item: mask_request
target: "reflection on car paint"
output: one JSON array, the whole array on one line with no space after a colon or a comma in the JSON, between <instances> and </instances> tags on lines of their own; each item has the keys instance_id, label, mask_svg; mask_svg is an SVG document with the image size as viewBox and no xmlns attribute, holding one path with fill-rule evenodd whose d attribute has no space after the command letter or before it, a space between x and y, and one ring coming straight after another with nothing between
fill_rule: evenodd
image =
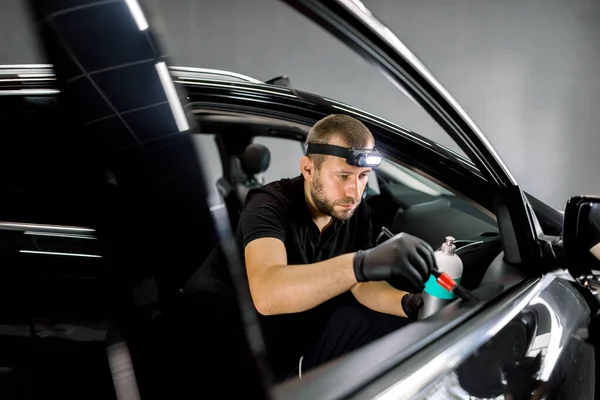
<instances>
[{"instance_id":1,"label":"reflection on car paint","mask_svg":"<svg viewBox=\"0 0 600 400\"><path fill-rule=\"evenodd\" d=\"M495 396L489 380L474 390L482 394L487 390L488 396L480 397L463 386L458 372L460 368L481 354L481 348L458 368L435 383L431 389L421 398L436 400L440 399L510 399L509 393L514 397L519 397L532 391L544 392L547 381L561 379L566 367L572 363L577 354L579 337L589 322L590 311L584 300L568 281L556 278L546 289L533 299L513 321L517 321L525 315L533 316L532 332L533 336L528 343L518 343L526 346L526 353L513 365L499 365L500 379L494 384L504 388L504 393ZM511 375L509 370L525 365L534 366L532 379L524 379L532 384L518 384L510 381L518 379L516 374ZM505 354L513 349L498 347L495 352ZM524 373L530 369L518 370L522 379ZM503 332L501 331L485 345L490 343ZM475 377L478 371L472 371ZM557 368L560 363L563 368ZM513 392L519 389L519 393Z\"/></svg>"}]
</instances>

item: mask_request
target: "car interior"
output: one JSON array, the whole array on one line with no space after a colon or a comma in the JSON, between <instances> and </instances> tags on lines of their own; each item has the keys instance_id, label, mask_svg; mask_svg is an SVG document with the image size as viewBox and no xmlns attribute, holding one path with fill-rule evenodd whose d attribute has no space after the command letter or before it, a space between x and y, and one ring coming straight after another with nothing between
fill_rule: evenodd
<instances>
[{"instance_id":1,"label":"car interior","mask_svg":"<svg viewBox=\"0 0 600 400\"><path fill-rule=\"evenodd\" d=\"M68 149L89 145L73 136L52 98L23 97L17 102L2 101L3 119L18 121L19 134L2 137L3 154L0 220L9 222L0 225L1 297L7 307L0 315L0 397L32 398L41 393L61 393L64 398L110 398L115 396L115 361L106 346L127 340L134 365L138 388L152 399L154 384L165 371L160 353L169 351L164 332L173 329L165 311L176 307L186 281L219 241L208 210L207 196L223 196L231 226L234 231L249 190L272 181L297 175L309 126L290 121L249 116L197 113L198 129L188 138L176 138L156 150L115 162L112 170L99 169L94 148L75 156ZM501 250L499 231L493 215L390 159L370 177L365 199L373 215L374 231L407 232L424 239L436 250L448 235L454 236L464 267L462 284L469 289L477 287ZM205 161L205 178L191 168L195 163L197 149ZM207 178L208 194L197 184ZM27 167L17 170L11 167L25 160ZM49 126L61 133L48 137ZM401 289L403 284L391 282Z\"/></svg>"},{"instance_id":2,"label":"car interior","mask_svg":"<svg viewBox=\"0 0 600 400\"><path fill-rule=\"evenodd\" d=\"M381 167L373 171L370 177L364 200L369 206L375 233L379 233L385 228L394 234L406 232L424 239L435 249L439 248L447 236L453 236L456 240L457 250L464 263L464 285L472 290L480 283L486 270L480 266L488 266L501 250L499 233L495 218L474 204L410 170L387 159ZM205 115L198 118L202 132L197 135L203 146L212 146L211 154L220 154L221 168L212 170L215 175L209 178L216 186L225 199L231 221L231 229L235 230L249 189L283 178L290 178L299 175L299 161L304 153L304 143L310 127L265 119Z\"/></svg>"}]
</instances>

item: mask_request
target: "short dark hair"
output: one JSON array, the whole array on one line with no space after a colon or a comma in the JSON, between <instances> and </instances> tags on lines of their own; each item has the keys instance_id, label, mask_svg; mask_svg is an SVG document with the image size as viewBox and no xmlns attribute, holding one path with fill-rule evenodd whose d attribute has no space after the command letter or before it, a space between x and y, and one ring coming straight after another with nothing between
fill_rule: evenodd
<instances>
[{"instance_id":1,"label":"short dark hair","mask_svg":"<svg viewBox=\"0 0 600 400\"><path fill-rule=\"evenodd\" d=\"M317 122L311 129L306 139L306 143L317 143L326 144L330 142L332 138L337 137L344 139L349 147L354 148L364 148L370 144L374 145L374 137L367 127L360 121L348 115L342 114L331 114ZM320 154L307 154L314 162L316 169L319 169L327 156Z\"/></svg>"}]
</instances>

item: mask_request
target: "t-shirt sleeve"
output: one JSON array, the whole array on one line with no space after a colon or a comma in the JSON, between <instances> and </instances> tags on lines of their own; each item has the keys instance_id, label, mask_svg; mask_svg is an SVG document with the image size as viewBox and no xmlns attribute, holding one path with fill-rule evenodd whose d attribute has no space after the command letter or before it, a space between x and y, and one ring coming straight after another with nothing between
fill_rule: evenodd
<instances>
[{"instance_id":1,"label":"t-shirt sleeve","mask_svg":"<svg viewBox=\"0 0 600 400\"><path fill-rule=\"evenodd\" d=\"M250 198L245 207L240 220L240 226L243 248L252 241L261 238L275 238L285 242L286 220L286 205L268 193L256 193Z\"/></svg>"}]
</instances>

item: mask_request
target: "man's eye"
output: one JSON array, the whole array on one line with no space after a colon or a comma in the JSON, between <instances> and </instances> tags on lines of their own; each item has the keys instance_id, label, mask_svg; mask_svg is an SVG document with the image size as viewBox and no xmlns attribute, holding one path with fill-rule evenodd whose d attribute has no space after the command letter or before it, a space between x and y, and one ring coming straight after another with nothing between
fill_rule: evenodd
<instances>
[{"instance_id":1,"label":"man's eye","mask_svg":"<svg viewBox=\"0 0 600 400\"><path fill-rule=\"evenodd\" d=\"M348 175L338 175L339 178L344 179L346 179L350 176Z\"/></svg>"},{"instance_id":2,"label":"man's eye","mask_svg":"<svg viewBox=\"0 0 600 400\"><path fill-rule=\"evenodd\" d=\"M368 178L368 174L361 174L360 177L360 179L363 179Z\"/></svg>"}]
</instances>

